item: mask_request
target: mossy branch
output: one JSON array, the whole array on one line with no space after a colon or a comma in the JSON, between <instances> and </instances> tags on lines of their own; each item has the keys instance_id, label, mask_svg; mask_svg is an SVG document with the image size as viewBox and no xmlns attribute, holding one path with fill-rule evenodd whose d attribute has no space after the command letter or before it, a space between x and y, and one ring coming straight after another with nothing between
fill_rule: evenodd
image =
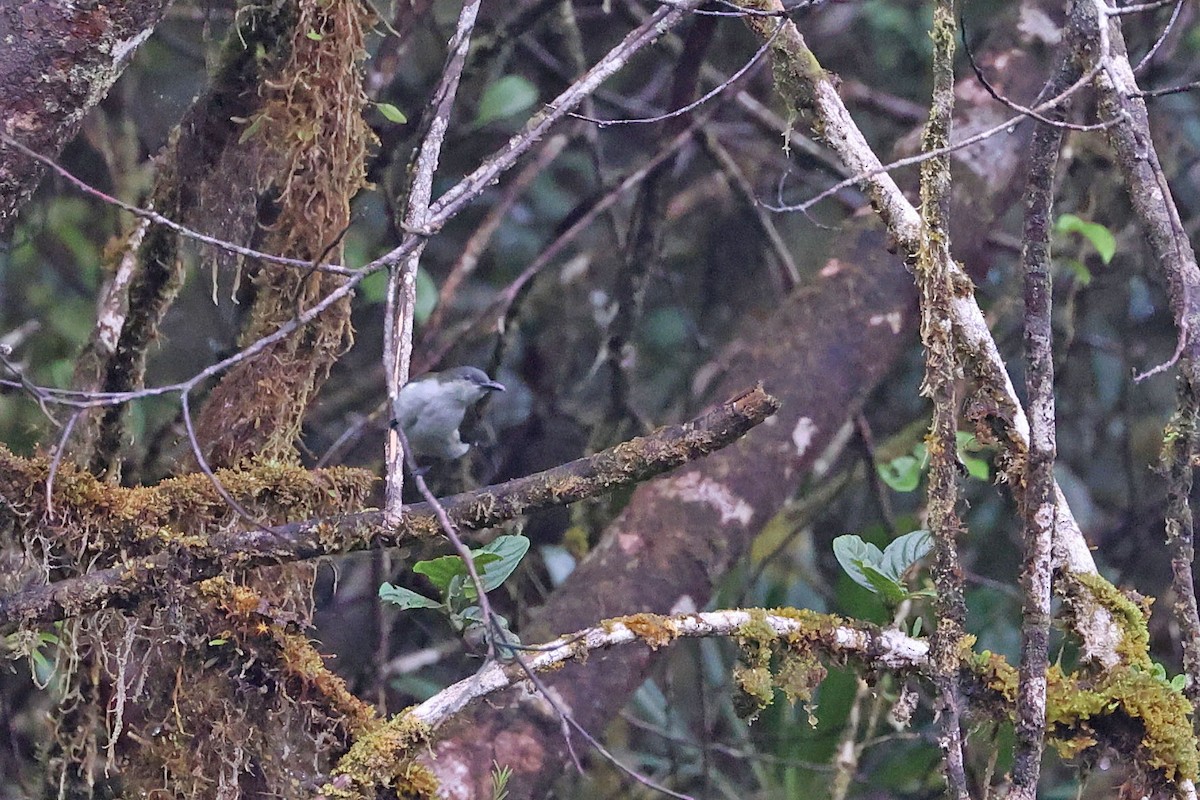
<instances>
[{"instance_id":1,"label":"mossy branch","mask_svg":"<svg viewBox=\"0 0 1200 800\"><path fill-rule=\"evenodd\" d=\"M112 567L0 597L0 635L28 626L109 608L128 608L160 591L165 583L198 581L228 572L379 547L395 546L407 540L437 536L441 531L433 511L424 503L406 507L401 525L386 527L382 511L322 515L300 522L212 535L199 532L187 537L173 536L164 550L121 561ZM457 527L469 531L489 527L532 510L571 503L643 481L731 444L779 409L778 401L756 386L687 423L664 427L649 435L629 440L609 449L530 476L443 499L441 503ZM0 496L33 527L23 534L57 537L59 528L70 529L83 514L111 510L109 494L99 508L80 506L99 485L90 476L65 470L57 479L54 503L60 515L56 526L41 523L42 485L49 467L44 459L34 463L8 454L0 460ZM143 529L136 518L125 521L134 527L124 538L128 541L162 542L162 521L155 518ZM192 475L196 506L212 511L219 500L206 478ZM242 473L228 470L217 474L228 488ZM149 490L102 487L116 496ZM221 507L222 517L231 513Z\"/></svg>"}]
</instances>

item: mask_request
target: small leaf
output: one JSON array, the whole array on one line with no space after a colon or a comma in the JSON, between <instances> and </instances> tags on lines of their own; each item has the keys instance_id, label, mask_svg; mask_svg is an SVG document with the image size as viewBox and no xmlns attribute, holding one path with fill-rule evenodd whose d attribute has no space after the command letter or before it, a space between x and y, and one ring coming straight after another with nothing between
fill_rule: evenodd
<instances>
[{"instance_id":1,"label":"small leaf","mask_svg":"<svg viewBox=\"0 0 1200 800\"><path fill-rule=\"evenodd\" d=\"M383 600L395 604L402 609L425 608L439 609L443 604L403 587L398 587L386 582L380 586L379 597Z\"/></svg>"},{"instance_id":2,"label":"small leaf","mask_svg":"<svg viewBox=\"0 0 1200 800\"><path fill-rule=\"evenodd\" d=\"M902 535L887 545L878 564L879 571L893 580L898 582L909 567L927 554L933 545L933 539L928 530L918 530Z\"/></svg>"},{"instance_id":3,"label":"small leaf","mask_svg":"<svg viewBox=\"0 0 1200 800\"><path fill-rule=\"evenodd\" d=\"M427 321L437 304L438 296L438 289L430 275L423 269L418 269L416 280L416 303L414 309L414 317L417 322L422 324Z\"/></svg>"},{"instance_id":4,"label":"small leaf","mask_svg":"<svg viewBox=\"0 0 1200 800\"><path fill-rule=\"evenodd\" d=\"M977 455L985 450L972 433L964 431L956 431L956 453L960 461L964 465L971 476L980 480L988 480L990 476L988 463L985 458Z\"/></svg>"},{"instance_id":5,"label":"small leaf","mask_svg":"<svg viewBox=\"0 0 1200 800\"><path fill-rule=\"evenodd\" d=\"M919 637L923 629L923 617L917 616L913 623L910 635L913 639Z\"/></svg>"},{"instance_id":6,"label":"small leaf","mask_svg":"<svg viewBox=\"0 0 1200 800\"><path fill-rule=\"evenodd\" d=\"M507 75L499 79L487 87L482 96L475 121L475 125L483 125L489 122L515 115L530 108L538 100L538 92L535 86L525 78L518 75Z\"/></svg>"},{"instance_id":7,"label":"small leaf","mask_svg":"<svg viewBox=\"0 0 1200 800\"><path fill-rule=\"evenodd\" d=\"M883 554L878 547L865 541L856 534L847 534L835 538L832 543L834 555L848 576L855 582L874 593L878 591L864 572L862 565L875 566L881 561Z\"/></svg>"},{"instance_id":8,"label":"small leaf","mask_svg":"<svg viewBox=\"0 0 1200 800\"><path fill-rule=\"evenodd\" d=\"M238 145L243 144L255 135L263 126L268 118L265 114L259 114L251 120L249 126L240 134L238 141ZM230 118L236 122L240 122L239 118Z\"/></svg>"},{"instance_id":9,"label":"small leaf","mask_svg":"<svg viewBox=\"0 0 1200 800\"><path fill-rule=\"evenodd\" d=\"M402 124L407 123L408 120L405 114L397 107L390 103L376 103L375 106L384 117L393 123Z\"/></svg>"},{"instance_id":10,"label":"small leaf","mask_svg":"<svg viewBox=\"0 0 1200 800\"><path fill-rule=\"evenodd\" d=\"M1093 281L1093 276L1091 272L1082 262L1077 259L1069 259L1062 262L1065 267L1070 270L1078 284L1083 287L1087 287Z\"/></svg>"},{"instance_id":11,"label":"small leaf","mask_svg":"<svg viewBox=\"0 0 1200 800\"><path fill-rule=\"evenodd\" d=\"M864 563L860 565L864 575L870 583L875 593L880 595L887 606L891 607L898 605L908 597L908 591L904 585L872 566Z\"/></svg>"},{"instance_id":12,"label":"small leaf","mask_svg":"<svg viewBox=\"0 0 1200 800\"><path fill-rule=\"evenodd\" d=\"M961 461L966 468L968 473L971 477L981 481L986 481L990 480L990 466L986 460L976 457L962 457Z\"/></svg>"},{"instance_id":13,"label":"small leaf","mask_svg":"<svg viewBox=\"0 0 1200 800\"><path fill-rule=\"evenodd\" d=\"M305 35L309 39L313 41L323 41L323 35L313 30L309 30Z\"/></svg>"},{"instance_id":14,"label":"small leaf","mask_svg":"<svg viewBox=\"0 0 1200 800\"><path fill-rule=\"evenodd\" d=\"M1103 225L1085 220L1073 214L1062 214L1055 223L1055 231L1061 234L1077 233L1087 240L1097 252L1104 264L1108 265L1115 254L1116 244L1114 235Z\"/></svg>"},{"instance_id":15,"label":"small leaf","mask_svg":"<svg viewBox=\"0 0 1200 800\"><path fill-rule=\"evenodd\" d=\"M909 454L878 465L877 472L886 485L898 492L912 492L919 486L922 470L922 465L919 459Z\"/></svg>"},{"instance_id":16,"label":"small leaf","mask_svg":"<svg viewBox=\"0 0 1200 800\"><path fill-rule=\"evenodd\" d=\"M1173 677L1170 682L1170 685L1173 690L1177 692L1181 692L1186 688L1187 680L1187 676L1181 673Z\"/></svg>"}]
</instances>

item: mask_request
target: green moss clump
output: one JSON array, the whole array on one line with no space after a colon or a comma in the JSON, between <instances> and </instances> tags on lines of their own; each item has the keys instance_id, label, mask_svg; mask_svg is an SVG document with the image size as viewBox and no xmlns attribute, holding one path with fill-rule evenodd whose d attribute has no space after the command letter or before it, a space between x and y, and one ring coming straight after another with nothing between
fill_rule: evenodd
<instances>
[{"instance_id":1,"label":"green moss clump","mask_svg":"<svg viewBox=\"0 0 1200 800\"><path fill-rule=\"evenodd\" d=\"M393 789L398 797L433 798L439 785L436 777L425 767L415 762L414 758L419 748L429 741L431 734L429 727L405 712L401 712L386 723L359 738L338 764L332 780L322 788L321 795L339 800L357 800L376 796L376 787L387 787Z\"/></svg>"}]
</instances>

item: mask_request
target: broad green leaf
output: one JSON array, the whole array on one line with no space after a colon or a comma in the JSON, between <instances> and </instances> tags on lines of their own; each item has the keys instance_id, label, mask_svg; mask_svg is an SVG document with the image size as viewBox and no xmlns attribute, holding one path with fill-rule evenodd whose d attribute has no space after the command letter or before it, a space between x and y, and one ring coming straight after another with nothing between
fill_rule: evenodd
<instances>
[{"instance_id":1,"label":"broad green leaf","mask_svg":"<svg viewBox=\"0 0 1200 800\"><path fill-rule=\"evenodd\" d=\"M518 75L506 75L488 86L483 93L475 121L475 125L483 125L489 122L518 114L530 108L538 100L538 92L535 86L525 78Z\"/></svg>"},{"instance_id":2,"label":"broad green leaf","mask_svg":"<svg viewBox=\"0 0 1200 800\"><path fill-rule=\"evenodd\" d=\"M913 564L927 554L934 544L931 534L926 530L916 530L898 537L886 546L878 563L879 571L893 580L899 582L905 571Z\"/></svg>"},{"instance_id":3,"label":"broad green leaf","mask_svg":"<svg viewBox=\"0 0 1200 800\"><path fill-rule=\"evenodd\" d=\"M394 123L403 124L408 121L406 115L397 107L390 103L376 103L375 106L385 118Z\"/></svg>"},{"instance_id":4,"label":"broad green leaf","mask_svg":"<svg viewBox=\"0 0 1200 800\"><path fill-rule=\"evenodd\" d=\"M879 595L889 607L898 605L906 599L908 595L906 587L874 567L862 562L860 567L864 575L871 585L874 592Z\"/></svg>"},{"instance_id":5,"label":"broad green leaf","mask_svg":"<svg viewBox=\"0 0 1200 800\"><path fill-rule=\"evenodd\" d=\"M878 465L877 470L880 477L889 487L898 492L912 492L919 486L922 470L921 460L911 455L906 455Z\"/></svg>"},{"instance_id":6,"label":"broad green leaf","mask_svg":"<svg viewBox=\"0 0 1200 800\"><path fill-rule=\"evenodd\" d=\"M990 467L987 461L981 458L968 456L961 459L968 473L971 477L981 481L986 481L990 480Z\"/></svg>"},{"instance_id":7,"label":"broad green leaf","mask_svg":"<svg viewBox=\"0 0 1200 800\"><path fill-rule=\"evenodd\" d=\"M398 587L386 582L380 586L379 595L381 599L394 604L403 609L424 608L437 609L443 607L440 603L408 589L403 587Z\"/></svg>"},{"instance_id":8,"label":"broad green leaf","mask_svg":"<svg viewBox=\"0 0 1200 800\"><path fill-rule=\"evenodd\" d=\"M862 565L873 566L879 564L883 556L882 551L876 546L863 540L860 536L853 534L846 534L835 538L832 543L834 555L848 576L857 583L872 592L878 591L862 569Z\"/></svg>"},{"instance_id":9,"label":"broad green leaf","mask_svg":"<svg viewBox=\"0 0 1200 800\"><path fill-rule=\"evenodd\" d=\"M1114 235L1103 225L1085 220L1073 214L1062 214L1055 223L1055 231L1061 234L1077 233L1088 241L1100 256L1103 263L1108 265L1115 254L1116 244Z\"/></svg>"},{"instance_id":10,"label":"broad green leaf","mask_svg":"<svg viewBox=\"0 0 1200 800\"><path fill-rule=\"evenodd\" d=\"M451 589L451 581L456 577L467 578L468 571L461 557L454 555L448 555L434 559L417 562L413 568L413 572L425 575L439 590L444 595ZM498 559L498 555L486 554L481 557L482 550L473 551L474 562L477 570L482 571L487 564Z\"/></svg>"},{"instance_id":11,"label":"broad green leaf","mask_svg":"<svg viewBox=\"0 0 1200 800\"><path fill-rule=\"evenodd\" d=\"M480 577L485 591L489 592L500 586L513 572L527 552L530 544L526 536L504 535L498 537L490 543L474 551L477 555L476 564L480 564L480 556L486 554L494 556L493 560L486 564Z\"/></svg>"},{"instance_id":12,"label":"broad green leaf","mask_svg":"<svg viewBox=\"0 0 1200 800\"><path fill-rule=\"evenodd\" d=\"M454 577L466 574L465 565L459 556L446 555L435 559L420 561L413 566L414 573L425 575L444 596L448 590L451 581Z\"/></svg>"}]
</instances>

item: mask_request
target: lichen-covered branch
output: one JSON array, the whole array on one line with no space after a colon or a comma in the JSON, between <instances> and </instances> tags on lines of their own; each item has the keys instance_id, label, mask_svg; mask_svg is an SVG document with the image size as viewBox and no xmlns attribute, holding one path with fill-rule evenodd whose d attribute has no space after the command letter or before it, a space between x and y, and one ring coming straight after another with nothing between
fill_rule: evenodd
<instances>
[{"instance_id":1,"label":"lichen-covered branch","mask_svg":"<svg viewBox=\"0 0 1200 800\"><path fill-rule=\"evenodd\" d=\"M65 3L48 0L0 0L0 74L5 77L0 89L0 129L40 153L56 156L80 131L86 114L99 103L127 66L139 46L149 37L170 4L167 0L129 0L119 3ZM0 239L9 239L21 205L29 198L45 171L42 163L0 144Z\"/></svg>"},{"instance_id":2,"label":"lichen-covered branch","mask_svg":"<svg viewBox=\"0 0 1200 800\"><path fill-rule=\"evenodd\" d=\"M833 80L821 67L796 26L788 21L776 36L772 18L747 17L747 22L764 41L775 34L772 50L776 65L776 86L789 104L812 115L814 131L839 155L855 175L865 175L861 182L899 250L910 260L915 260L921 245L921 217L886 171L838 96ZM1023 464L1029 445L1029 425L988 325L975 299L973 285L961 267L951 261L949 268L954 284L948 312L963 366L975 389L967 410L976 421L979 437L998 442L1014 465ZM1119 639L1118 627L1102 604L1080 596L1072 607L1071 625L1080 635L1083 654L1086 659L1105 666L1117 662L1115 647ZM1096 567L1087 543L1060 490L1056 486L1055 567L1074 574L1096 574ZM776 0L761 0L753 6L767 11L782 12L784 7Z\"/></svg>"},{"instance_id":3,"label":"lichen-covered branch","mask_svg":"<svg viewBox=\"0 0 1200 800\"><path fill-rule=\"evenodd\" d=\"M1023 593L1021 653L1017 694L1012 796L1017 800L1036 799L1046 724L1046 690L1051 609L1053 528L1057 509L1053 472L1056 450L1050 256L1055 172L1063 129L1047 124L1037 124L1033 135L1026 196L1024 238L1026 379L1030 422L1030 448L1025 468L1023 505L1025 550L1021 580ZM1048 89L1055 95L1069 87L1079 75L1068 55ZM1066 118L1066 104L1051 109L1046 116L1052 123Z\"/></svg>"},{"instance_id":4,"label":"lichen-covered branch","mask_svg":"<svg viewBox=\"0 0 1200 800\"><path fill-rule=\"evenodd\" d=\"M640 643L657 650L678 639L716 636L735 637L749 649L781 652L783 661L796 658L796 668L781 667L772 679L793 699L810 690L809 672L819 681L825 670L813 659L816 654L854 660L878 669L909 670L925 666L929 644L892 629L884 629L806 610L729 610L671 616L637 614L604 621L597 626L542 644L522 658L528 670L540 673L555 671L570 662L584 661L595 652ZM520 666L492 661L474 675L444 689L426 701L394 717L374 733L358 741L338 764L331 781L321 790L324 797L345 800L374 797L375 785L406 785L418 778L427 782L434 778L411 760L423 750L435 731L474 701L511 687L528 684L526 672Z\"/></svg>"},{"instance_id":5,"label":"lichen-covered branch","mask_svg":"<svg viewBox=\"0 0 1200 800\"><path fill-rule=\"evenodd\" d=\"M962 572L957 548L963 526L957 514L958 490L957 434L959 406L957 383L962 373L950 318L950 306L954 291L948 214L951 188L949 154L945 154L925 160L921 167L921 214L923 226L914 270L919 293L921 314L920 330L926 365L921 391L933 401L932 420L926 442L929 455L929 476L927 492L927 519L934 541L934 556L931 574L938 593L935 602L938 623L931 642L931 656L940 730L938 738L945 760L949 795L964 800L968 797L961 725L962 708L958 664L966 617ZM932 38L934 45L932 105L922 141L922 150L927 153L943 149L949 143L954 103L953 76L955 24L952 0L935 2Z\"/></svg>"},{"instance_id":6,"label":"lichen-covered branch","mask_svg":"<svg viewBox=\"0 0 1200 800\"><path fill-rule=\"evenodd\" d=\"M470 44L481 0L464 0L447 60L431 103L431 115L425 122L425 133L413 164L413 177L405 202L403 227L418 231L427 221L434 179ZM399 398L399 392L409 379L412 355L417 273L425 243L424 239L404 260L390 268L386 294L383 364L389 409L394 408ZM402 513L404 454L398 432L389 428L385 446L385 512L389 520L399 521Z\"/></svg>"},{"instance_id":7,"label":"lichen-covered branch","mask_svg":"<svg viewBox=\"0 0 1200 800\"><path fill-rule=\"evenodd\" d=\"M529 670L543 674L556 673L572 664L603 662L602 651L639 645L656 651L686 637L733 637L741 644L746 661L774 662L774 668L763 667L760 701L768 703L777 687L792 701L806 701L826 674L817 657L852 662L866 669L913 673L930 678L933 672L929 642L898 631L803 609L736 610L670 615L643 613L614 618L532 648L522 659ZM1147 670L1129 666L1111 672L1098 682L1087 672L1067 674L1052 667L1048 716L1056 748L1066 756L1137 739L1136 758L1171 783L1180 798L1194 798L1197 758L1188 720L1188 704L1166 681ZM491 662L475 673L382 724L372 725L342 758L322 791L323 797L345 799L374 797L375 786L416 787L432 796L438 780L419 759L440 729L475 702L507 689L531 691L526 672L520 665ZM999 655L962 650L954 665L980 712L996 719L1012 719L1017 683L1016 670ZM1136 607L1115 599L1118 613L1131 615L1130 622L1144 632L1145 617Z\"/></svg>"},{"instance_id":8,"label":"lichen-covered branch","mask_svg":"<svg viewBox=\"0 0 1200 800\"><path fill-rule=\"evenodd\" d=\"M1102 115L1119 119L1106 132L1135 213L1166 282L1177 328L1178 342L1174 356L1160 368L1166 368L1178 360L1180 367L1178 407L1164 434L1162 468L1169 481L1166 515L1167 541L1171 551L1173 583L1177 598L1173 610L1180 626L1189 696L1195 705L1200 699L1200 613L1197 608L1193 569L1192 518L1189 498L1198 443L1196 430L1197 404L1200 388L1200 268L1163 171L1150 132L1147 110L1128 57L1119 19L1102 0L1081 0L1072 12L1072 23L1091 34L1080 43L1080 52L1098 59L1102 68L1094 80Z\"/></svg>"},{"instance_id":9,"label":"lichen-covered branch","mask_svg":"<svg viewBox=\"0 0 1200 800\"><path fill-rule=\"evenodd\" d=\"M126 608L154 595L168 582L192 582L227 572L395 544L414 537L434 537L441 531L434 512L423 504L407 505L401 525L388 527L381 511L346 513L362 495L351 491L339 516L329 511L307 521L213 535L205 532L229 523L232 514L203 475L191 475L150 488L128 489L102 485L86 474L65 471L58 477L55 505L59 515L55 528L42 528L43 485L50 466L46 459L23 459L0 450L0 496L35 528L22 534L56 536L67 530L86 539L89 531L104 530L114 539L104 553L112 566L0 598L0 633L107 608ZM728 445L774 413L779 402L758 387L729 400L688 423L668 426L601 452L537 474L443 499L441 503L456 526L469 531L491 526L534 509L569 503L643 481ZM307 475L303 470L268 466L266 474L250 471L217 473L228 490L254 512L256 497L289 497L295 514L296 487L280 492L270 481ZM195 529L165 543L160 540L164 525L180 529L180 499L187 499ZM313 479L314 498L329 498L332 486L316 475ZM129 543L140 543L140 554L126 560L122 555ZM355 486L363 473L350 470L344 478ZM141 499L158 491L165 496L155 500Z\"/></svg>"}]
</instances>

